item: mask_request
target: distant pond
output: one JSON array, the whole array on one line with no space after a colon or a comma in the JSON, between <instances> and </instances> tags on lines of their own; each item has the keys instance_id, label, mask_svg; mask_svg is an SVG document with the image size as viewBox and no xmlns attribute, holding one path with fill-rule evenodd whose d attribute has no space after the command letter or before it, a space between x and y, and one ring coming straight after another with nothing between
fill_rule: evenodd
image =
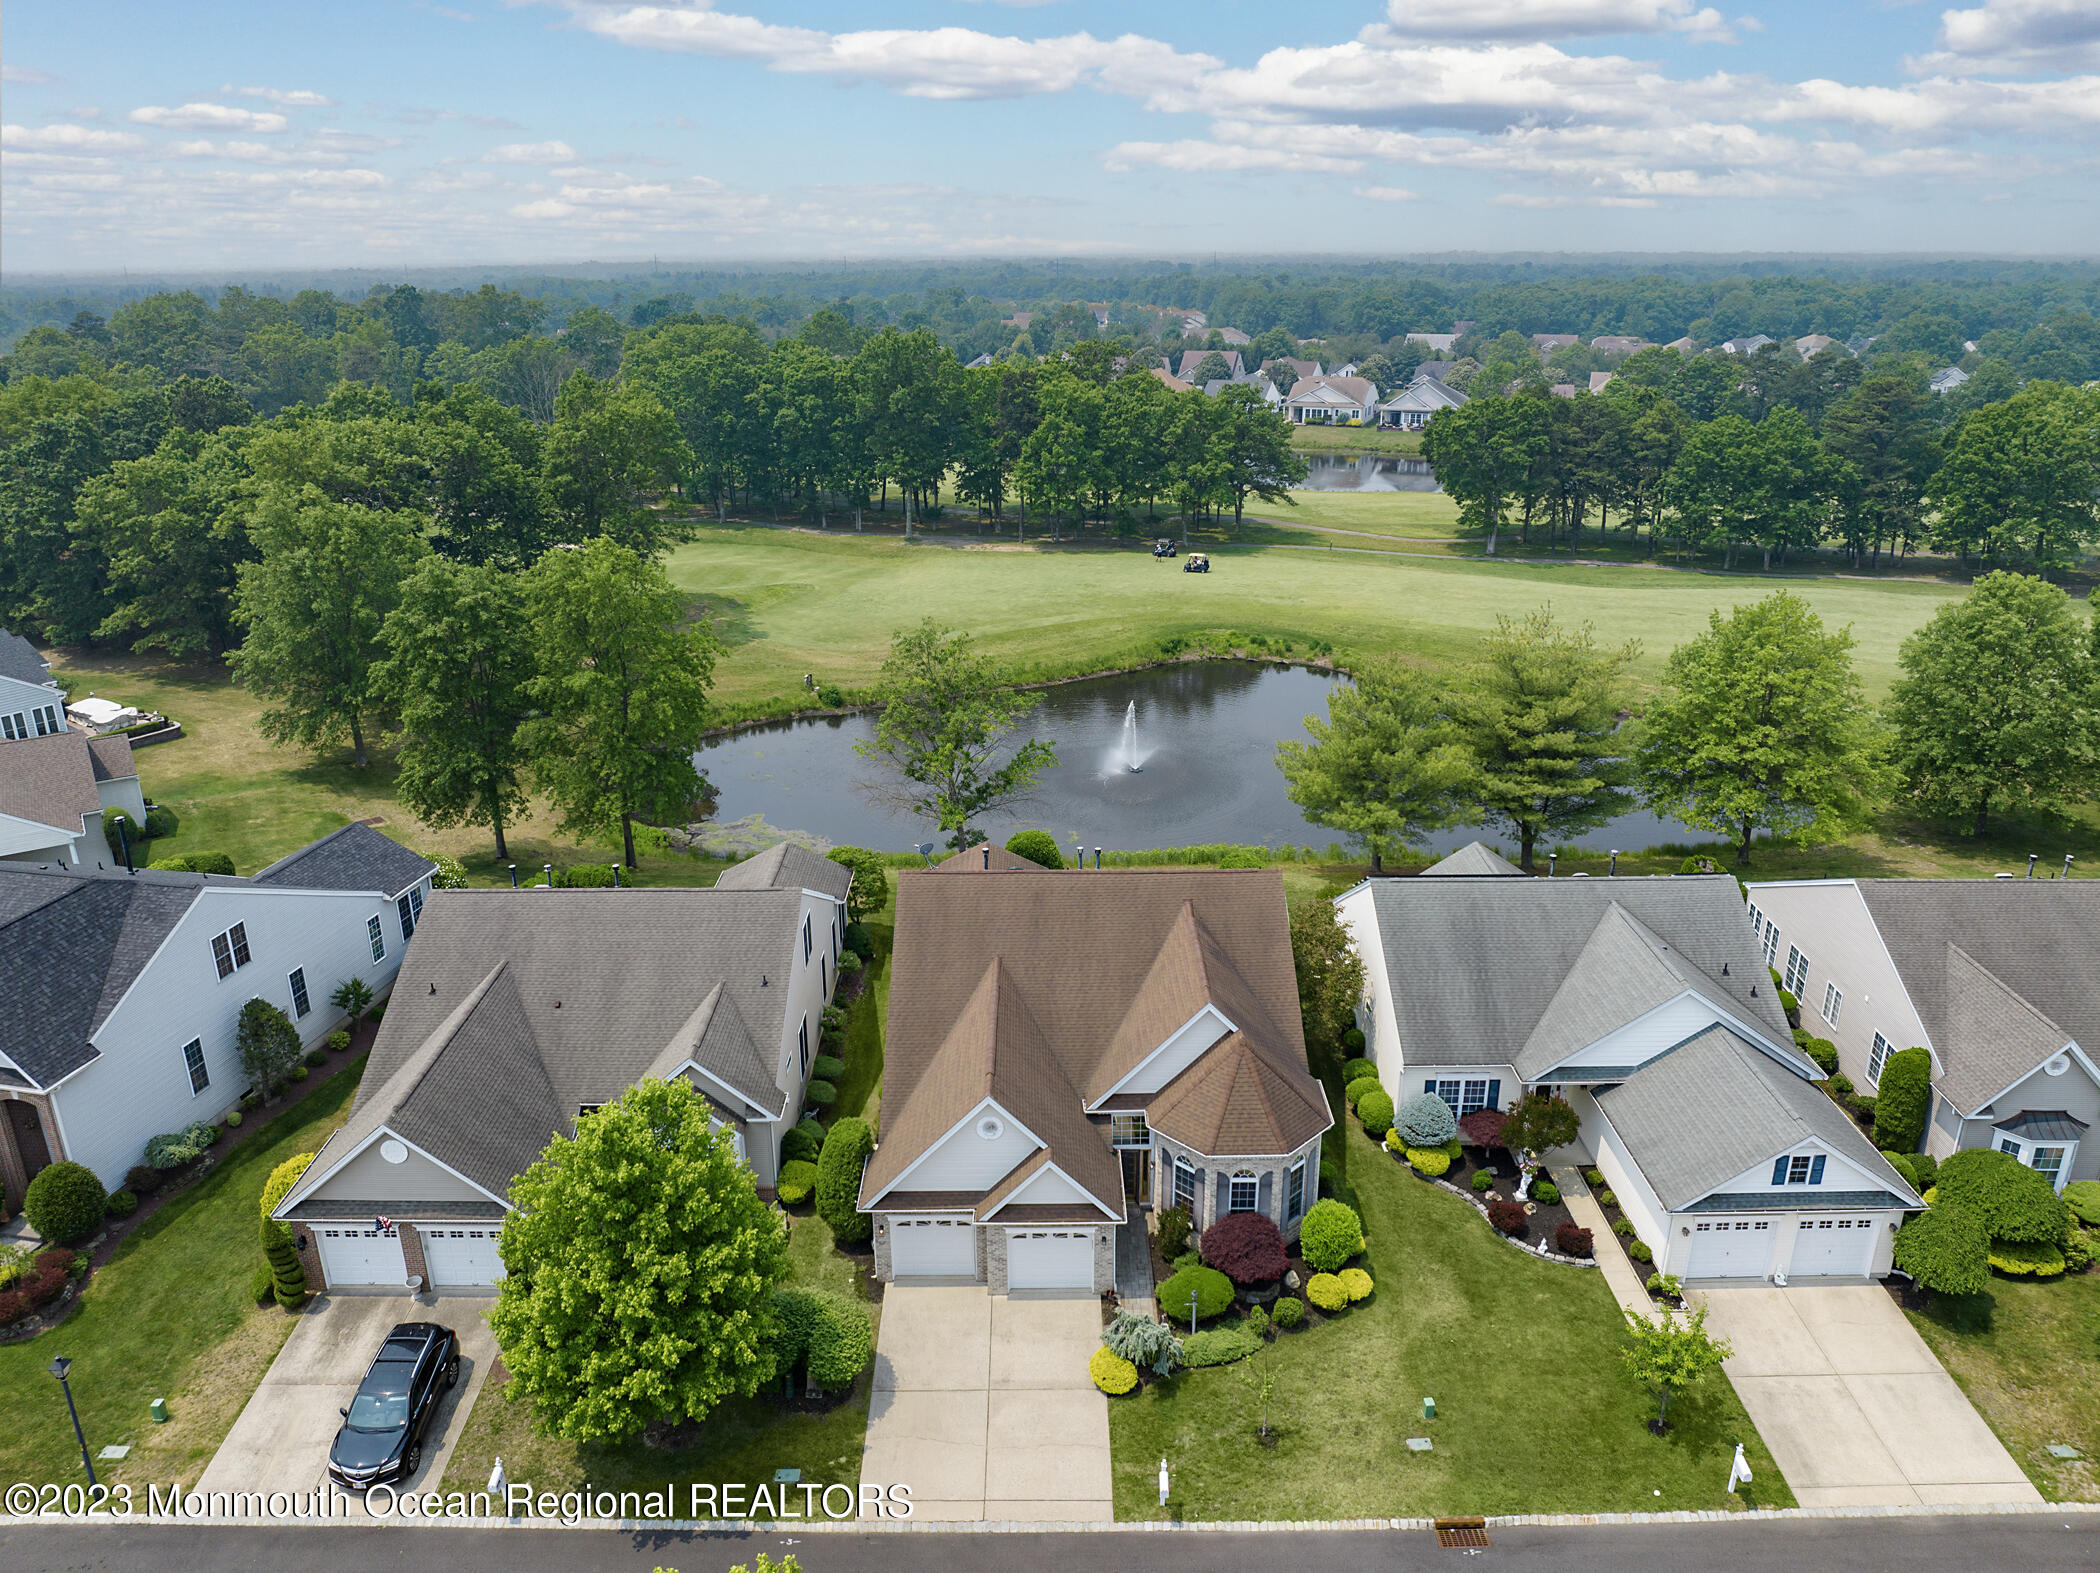
<instances>
[{"instance_id":1,"label":"distant pond","mask_svg":"<svg viewBox=\"0 0 2100 1573\"><path fill-rule=\"evenodd\" d=\"M1056 743L1059 758L1027 805L984 818L979 827L1002 842L1017 828L1046 828L1068 853L1074 843L1123 850L1210 843L1325 846L1344 837L1308 822L1287 796L1273 757L1277 740L1304 737L1303 718L1324 712L1337 675L1300 667L1231 661L1185 663L1051 686L1027 722L1031 734ZM723 823L759 813L776 828L804 831L836 842L898 851L941 837L933 825L876 800L863 788L874 768L855 753L853 744L873 734L872 714L756 725L712 740L695 758L718 792L715 819ZM1681 825L1645 813L1626 816L1578 842L1599 849L1708 838ZM1459 828L1433 838L1438 851L1492 837L1477 828ZM1138 771L1126 768L1133 733Z\"/></svg>"},{"instance_id":2,"label":"distant pond","mask_svg":"<svg viewBox=\"0 0 2100 1573\"><path fill-rule=\"evenodd\" d=\"M1441 490L1429 465L1422 459L1336 453L1307 453L1308 473L1300 488L1318 491L1396 491L1433 492Z\"/></svg>"}]
</instances>

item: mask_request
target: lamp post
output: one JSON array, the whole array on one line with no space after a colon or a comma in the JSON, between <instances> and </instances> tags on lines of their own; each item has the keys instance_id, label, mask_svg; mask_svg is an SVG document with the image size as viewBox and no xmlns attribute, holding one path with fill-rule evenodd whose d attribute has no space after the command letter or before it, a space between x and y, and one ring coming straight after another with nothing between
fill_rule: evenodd
<instances>
[{"instance_id":1,"label":"lamp post","mask_svg":"<svg viewBox=\"0 0 2100 1573\"><path fill-rule=\"evenodd\" d=\"M61 1356L54 1359L49 1368L50 1372L59 1383L65 1395L69 1412L91 1488L98 1484L77 1412L70 1390L68 1375L72 1361L67 1357Z\"/></svg>"}]
</instances>

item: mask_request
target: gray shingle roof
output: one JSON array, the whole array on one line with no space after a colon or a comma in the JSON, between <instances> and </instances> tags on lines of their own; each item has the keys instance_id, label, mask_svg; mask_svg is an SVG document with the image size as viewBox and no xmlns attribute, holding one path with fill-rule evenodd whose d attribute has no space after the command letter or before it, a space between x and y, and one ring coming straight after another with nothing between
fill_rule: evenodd
<instances>
[{"instance_id":1,"label":"gray shingle roof","mask_svg":"<svg viewBox=\"0 0 2100 1573\"><path fill-rule=\"evenodd\" d=\"M724 871L715 882L718 889L811 889L843 901L851 882L851 869L795 843L783 841Z\"/></svg>"},{"instance_id":2,"label":"gray shingle roof","mask_svg":"<svg viewBox=\"0 0 2100 1573\"><path fill-rule=\"evenodd\" d=\"M1523 870L1480 841L1476 840L1453 852L1423 871L1423 877L1447 876L1525 877Z\"/></svg>"},{"instance_id":3,"label":"gray shingle roof","mask_svg":"<svg viewBox=\"0 0 2100 1573\"><path fill-rule=\"evenodd\" d=\"M379 893L393 898L436 870L433 863L367 825L353 822L266 867L252 877L258 884Z\"/></svg>"},{"instance_id":4,"label":"gray shingle roof","mask_svg":"<svg viewBox=\"0 0 2100 1573\"><path fill-rule=\"evenodd\" d=\"M1566 1058L1639 1017L1692 989L1718 1004L1728 997L1718 979L1708 978L1652 930L1614 901L1607 908L1517 1057L1514 1066L1525 1081L1543 1079Z\"/></svg>"},{"instance_id":5,"label":"gray shingle roof","mask_svg":"<svg viewBox=\"0 0 2100 1573\"><path fill-rule=\"evenodd\" d=\"M1783 1047L1793 1042L1732 878L1725 876L1626 877L1581 879L1448 878L1379 880L1369 886L1408 1065L1515 1065L1610 907L1615 904L1669 946L1675 965L1704 980L1717 1005L1728 1005Z\"/></svg>"},{"instance_id":6,"label":"gray shingle roof","mask_svg":"<svg viewBox=\"0 0 2100 1573\"><path fill-rule=\"evenodd\" d=\"M407 950L351 1118L326 1147L294 1200L319 1183L326 1169L384 1125L499 1198L558 1132L569 1133L580 1105L611 1101L649 1073L664 1074L689 1056L777 1116L786 1104L772 1061L779 1052L801 900L797 891L639 890L453 890L433 893Z\"/></svg>"},{"instance_id":7,"label":"gray shingle roof","mask_svg":"<svg viewBox=\"0 0 2100 1573\"><path fill-rule=\"evenodd\" d=\"M49 665L27 639L11 631L0 630L0 675L33 684L42 685L51 681Z\"/></svg>"},{"instance_id":8,"label":"gray shingle roof","mask_svg":"<svg viewBox=\"0 0 2100 1573\"><path fill-rule=\"evenodd\" d=\"M1644 1066L1622 1084L1596 1095L1598 1104L1664 1206L1674 1212L1812 1137L1855 1164L1908 1206L1923 1205L1847 1115L1820 1090L1726 1028L1715 1025Z\"/></svg>"},{"instance_id":9,"label":"gray shingle roof","mask_svg":"<svg viewBox=\"0 0 2100 1573\"><path fill-rule=\"evenodd\" d=\"M1856 884L1941 1061L1940 1089L1967 1114L1981 1107L2074 1039L2091 1055L2100 1049L2100 880L1953 879L1861 880Z\"/></svg>"}]
</instances>

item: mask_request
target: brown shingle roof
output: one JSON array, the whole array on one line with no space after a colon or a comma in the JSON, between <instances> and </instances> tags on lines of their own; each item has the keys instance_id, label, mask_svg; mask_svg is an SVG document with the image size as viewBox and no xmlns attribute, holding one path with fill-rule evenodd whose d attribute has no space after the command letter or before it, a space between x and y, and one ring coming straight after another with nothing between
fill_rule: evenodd
<instances>
[{"instance_id":1,"label":"brown shingle roof","mask_svg":"<svg viewBox=\"0 0 2100 1573\"><path fill-rule=\"evenodd\" d=\"M1147 1118L1150 1127L1200 1152L1215 1154L1277 1154L1290 1152L1324 1132L1333 1121L1322 1086L1304 1073L1296 1075L1245 1033L1234 1032L1212 1047L1155 1098Z\"/></svg>"},{"instance_id":2,"label":"brown shingle roof","mask_svg":"<svg viewBox=\"0 0 2100 1573\"><path fill-rule=\"evenodd\" d=\"M82 832L83 818L99 818L102 808L89 741L80 733L64 731L52 735L0 743L0 812L60 828L76 835Z\"/></svg>"},{"instance_id":3,"label":"brown shingle roof","mask_svg":"<svg viewBox=\"0 0 2100 1573\"><path fill-rule=\"evenodd\" d=\"M88 751L94 778L97 782L137 777L137 771L129 738L118 734L111 734L88 739Z\"/></svg>"}]
</instances>

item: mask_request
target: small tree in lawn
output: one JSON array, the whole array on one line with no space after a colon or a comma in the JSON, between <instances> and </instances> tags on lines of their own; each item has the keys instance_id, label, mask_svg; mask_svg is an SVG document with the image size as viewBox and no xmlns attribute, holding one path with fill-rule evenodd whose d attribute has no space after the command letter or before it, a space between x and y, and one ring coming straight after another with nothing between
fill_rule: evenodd
<instances>
[{"instance_id":1,"label":"small tree in lawn","mask_svg":"<svg viewBox=\"0 0 2100 1573\"><path fill-rule=\"evenodd\" d=\"M1893 1266L1908 1275L1921 1291L1959 1296L1980 1293L1989 1286L1989 1236L1980 1218L1970 1209L1942 1203L1907 1221L1897 1232L1893 1248Z\"/></svg>"},{"instance_id":2,"label":"small tree in lawn","mask_svg":"<svg viewBox=\"0 0 2100 1573\"><path fill-rule=\"evenodd\" d=\"M274 1094L299 1062L302 1050L297 1030L283 1012L266 1000L255 998L242 1007L237 1026L236 1045L243 1072L266 1097Z\"/></svg>"},{"instance_id":3,"label":"small tree in lawn","mask_svg":"<svg viewBox=\"0 0 2100 1573\"><path fill-rule=\"evenodd\" d=\"M346 1015L353 1029L362 1023L373 1002L373 992L360 976L352 976L337 987L331 995L331 1004Z\"/></svg>"},{"instance_id":4,"label":"small tree in lawn","mask_svg":"<svg viewBox=\"0 0 2100 1573\"><path fill-rule=\"evenodd\" d=\"M1240 1378L1248 1387L1257 1407L1258 1419L1258 1437L1265 1444L1273 1436L1270 1415L1276 1382L1272 1361L1267 1356L1248 1360L1241 1365L1239 1371Z\"/></svg>"},{"instance_id":5,"label":"small tree in lawn","mask_svg":"<svg viewBox=\"0 0 2100 1573\"><path fill-rule=\"evenodd\" d=\"M1649 1426L1657 1436L1667 1432L1667 1403L1735 1353L1727 1341L1714 1339L1705 1329L1706 1307L1700 1306L1687 1320L1666 1313L1652 1319L1627 1312L1631 1342L1621 1356L1636 1379L1659 1394L1658 1417Z\"/></svg>"},{"instance_id":6,"label":"small tree in lawn","mask_svg":"<svg viewBox=\"0 0 2100 1573\"><path fill-rule=\"evenodd\" d=\"M630 1439L653 1422L702 1421L724 1398L755 1393L774 1373L771 1292L786 1272L786 1234L780 1218L760 1199L726 1129L714 1126L708 1106L688 1082L648 1079L554 1142L509 1191L514 1208L499 1242L506 1275L488 1318L512 1377L511 1395L529 1404L540 1433L577 1441Z\"/></svg>"}]
</instances>

